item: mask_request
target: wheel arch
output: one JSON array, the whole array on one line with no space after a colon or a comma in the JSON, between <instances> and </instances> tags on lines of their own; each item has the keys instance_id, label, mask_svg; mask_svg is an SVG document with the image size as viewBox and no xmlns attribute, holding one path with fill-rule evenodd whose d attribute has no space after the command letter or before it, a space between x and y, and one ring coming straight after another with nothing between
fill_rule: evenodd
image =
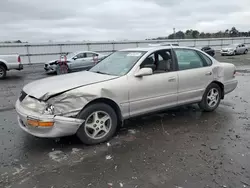
<instances>
[{"instance_id":1,"label":"wheel arch","mask_svg":"<svg viewBox=\"0 0 250 188\"><path fill-rule=\"evenodd\" d=\"M221 94L221 99L224 99L224 94L225 96L224 91L224 84L219 81L214 81L209 84L212 84L213 83L218 85L220 88L222 93Z\"/></svg>"},{"instance_id":2,"label":"wheel arch","mask_svg":"<svg viewBox=\"0 0 250 188\"><path fill-rule=\"evenodd\" d=\"M8 68L7 65L2 61L0 61L0 65L3 66L6 70L7 72Z\"/></svg>"},{"instance_id":3,"label":"wheel arch","mask_svg":"<svg viewBox=\"0 0 250 188\"><path fill-rule=\"evenodd\" d=\"M117 116L118 121L118 125L122 125L123 121L123 119L120 107L119 106L116 102L111 99L102 97L103 98L98 98L91 101L85 105L81 111L89 106L93 104L99 103L103 103L108 105L112 108L113 108Z\"/></svg>"}]
</instances>

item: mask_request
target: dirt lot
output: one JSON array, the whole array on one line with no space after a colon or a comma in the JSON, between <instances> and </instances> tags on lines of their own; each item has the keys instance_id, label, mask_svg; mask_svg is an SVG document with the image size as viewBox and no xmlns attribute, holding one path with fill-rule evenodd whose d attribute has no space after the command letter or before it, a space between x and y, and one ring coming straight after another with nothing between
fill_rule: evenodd
<instances>
[{"instance_id":1,"label":"dirt lot","mask_svg":"<svg viewBox=\"0 0 250 188\"><path fill-rule=\"evenodd\" d=\"M0 81L0 187L7 188L13 187L28 188L59 188L68 187L85 188L89 187L102 188L110 187L143 188L159 187L166 188L215 188L219 187L230 188L250 187L250 99L249 95L250 75L247 70L250 66L250 55L230 57L223 57L216 55L219 60L234 63L239 71L237 75L239 86L234 92L227 96L218 109L212 113L202 113L196 105L182 107L166 111L162 113L130 120L126 123L124 128L118 132L116 137L107 144L89 147L83 146L76 137L69 137L61 139L41 139L28 135L18 127L14 108L14 104L22 87L29 82L45 77L42 66L27 66L23 72L11 72L6 80Z\"/></svg>"}]
</instances>

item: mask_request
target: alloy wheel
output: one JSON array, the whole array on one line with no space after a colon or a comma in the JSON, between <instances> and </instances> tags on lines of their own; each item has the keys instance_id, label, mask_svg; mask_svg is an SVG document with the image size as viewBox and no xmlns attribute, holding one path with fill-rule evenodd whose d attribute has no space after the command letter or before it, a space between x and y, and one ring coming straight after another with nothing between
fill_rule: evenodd
<instances>
[{"instance_id":1,"label":"alloy wheel","mask_svg":"<svg viewBox=\"0 0 250 188\"><path fill-rule=\"evenodd\" d=\"M109 132L112 126L112 120L110 116L110 115L103 111L96 111L94 112L88 116L85 122L85 127L84 129L87 136L93 139L101 139L106 136Z\"/></svg>"},{"instance_id":2,"label":"alloy wheel","mask_svg":"<svg viewBox=\"0 0 250 188\"><path fill-rule=\"evenodd\" d=\"M210 108L212 108L216 106L218 104L219 100L219 91L215 88L213 88L208 92L207 97L207 103Z\"/></svg>"}]
</instances>

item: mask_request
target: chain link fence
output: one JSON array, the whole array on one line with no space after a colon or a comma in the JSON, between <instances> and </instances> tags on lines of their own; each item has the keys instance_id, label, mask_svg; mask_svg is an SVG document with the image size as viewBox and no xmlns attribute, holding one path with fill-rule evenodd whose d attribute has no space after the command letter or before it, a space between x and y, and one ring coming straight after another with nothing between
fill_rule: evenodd
<instances>
[{"instance_id":1,"label":"chain link fence","mask_svg":"<svg viewBox=\"0 0 250 188\"><path fill-rule=\"evenodd\" d=\"M150 44L159 43L176 43L181 46L185 46L194 47L200 48L204 46L211 46L216 50L220 50L224 46L232 44L241 43L248 45L250 44L250 37L239 37L235 38L221 38L199 39L186 39L164 40L154 40L132 41L108 42L78 42L56 43L36 43L14 44L0 44L0 54L20 54L22 59L22 64L28 64L43 63L51 60L58 59L62 55L70 52L79 51L94 51L102 53L110 53L120 49L129 48L142 47L146 47Z\"/></svg>"}]
</instances>

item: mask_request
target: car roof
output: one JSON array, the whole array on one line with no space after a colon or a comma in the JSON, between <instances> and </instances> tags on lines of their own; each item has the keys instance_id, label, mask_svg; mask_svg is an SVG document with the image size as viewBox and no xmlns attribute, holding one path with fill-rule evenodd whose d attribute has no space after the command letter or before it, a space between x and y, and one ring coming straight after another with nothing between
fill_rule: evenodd
<instances>
[{"instance_id":1,"label":"car roof","mask_svg":"<svg viewBox=\"0 0 250 188\"><path fill-rule=\"evenodd\" d=\"M76 54L83 53L93 53L100 54L98 52L90 51L75 51L77 52L72 52Z\"/></svg>"},{"instance_id":2,"label":"car roof","mask_svg":"<svg viewBox=\"0 0 250 188\"><path fill-rule=\"evenodd\" d=\"M120 51L136 51L149 52L158 50L173 49L183 48L188 49L195 49L195 48L183 46L157 46L153 47L144 47L130 48L119 50Z\"/></svg>"}]
</instances>

